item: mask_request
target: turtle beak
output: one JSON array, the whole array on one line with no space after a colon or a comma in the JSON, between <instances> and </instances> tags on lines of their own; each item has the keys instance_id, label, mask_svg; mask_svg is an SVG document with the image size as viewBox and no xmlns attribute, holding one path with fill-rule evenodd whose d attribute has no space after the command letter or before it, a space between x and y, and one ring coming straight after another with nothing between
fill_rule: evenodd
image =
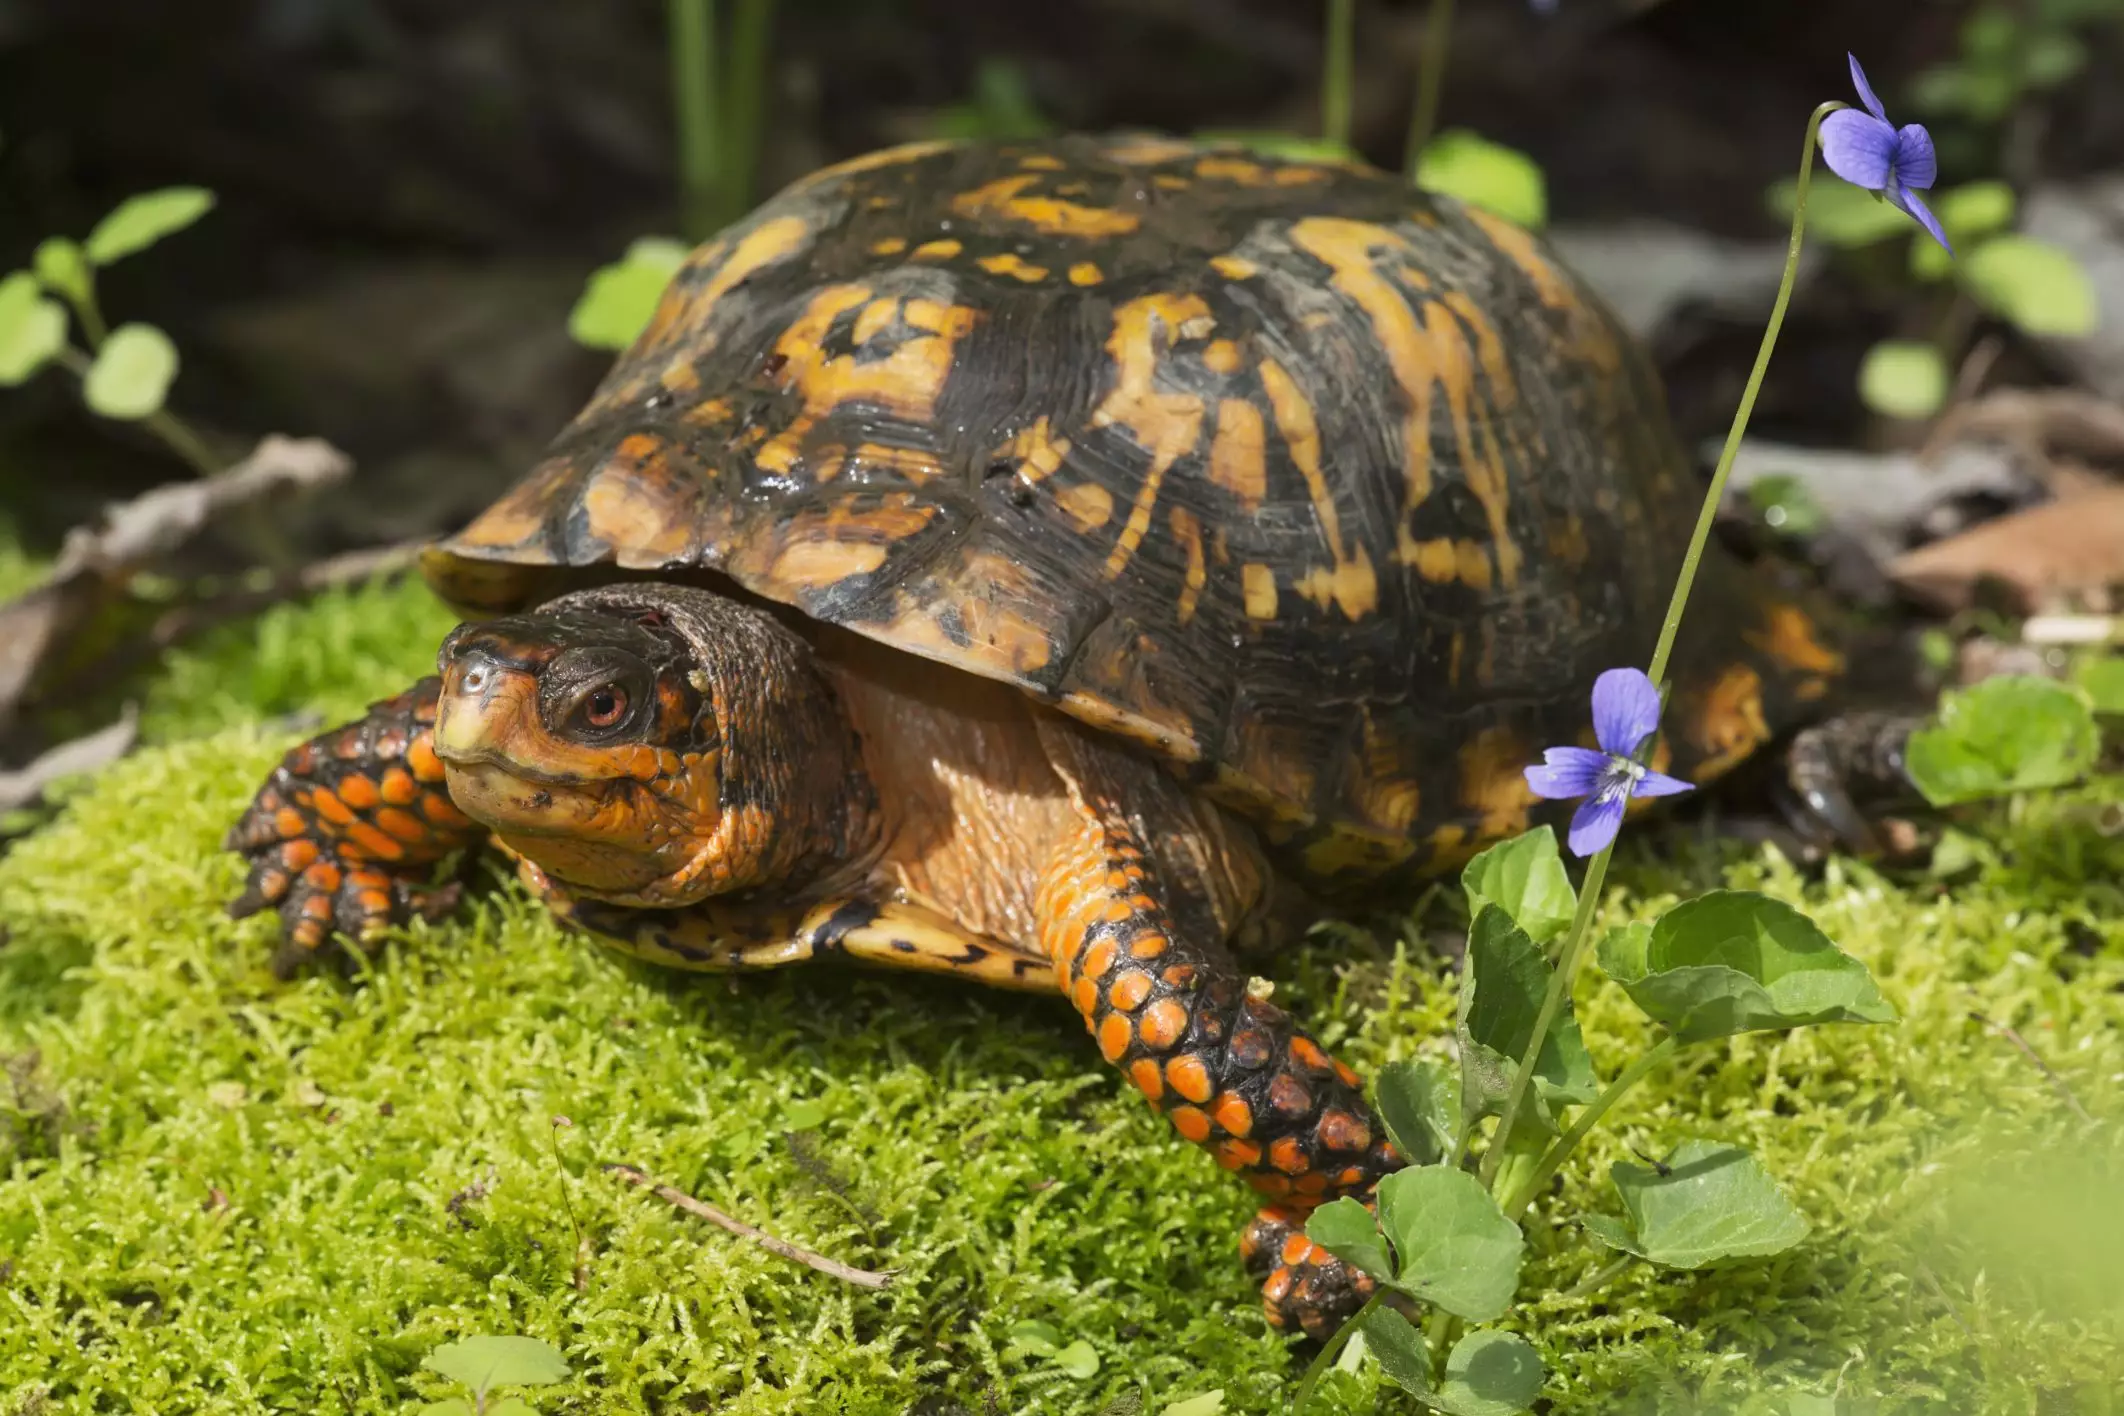
<instances>
[{"instance_id":1,"label":"turtle beak","mask_svg":"<svg viewBox=\"0 0 2124 1416\"><path fill-rule=\"evenodd\" d=\"M538 726L536 675L525 666L506 662L498 656L475 648L446 654L435 734L436 752L449 765L463 767L499 762L514 762L519 756L508 748Z\"/></svg>"}]
</instances>

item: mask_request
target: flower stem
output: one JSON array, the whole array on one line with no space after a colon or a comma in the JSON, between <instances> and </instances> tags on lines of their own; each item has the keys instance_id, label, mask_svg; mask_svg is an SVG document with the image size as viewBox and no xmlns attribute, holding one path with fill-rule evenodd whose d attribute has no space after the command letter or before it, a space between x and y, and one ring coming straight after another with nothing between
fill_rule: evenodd
<instances>
[{"instance_id":1,"label":"flower stem","mask_svg":"<svg viewBox=\"0 0 2124 1416\"><path fill-rule=\"evenodd\" d=\"M1388 1290L1381 1286L1365 1303L1322 1347L1302 1376L1291 1406L1292 1416L1301 1416L1314 1388L1353 1334L1360 1329L1364 1321L1385 1297Z\"/></svg>"},{"instance_id":2,"label":"flower stem","mask_svg":"<svg viewBox=\"0 0 2124 1416\"><path fill-rule=\"evenodd\" d=\"M1656 686L1664 677L1691 589L1741 441L1761 387L1791 297L1802 247L1808 193L1820 126L1827 115L1847 105L1830 101L1815 109L1808 124L1795 193L1795 208L1782 278L1759 351L1714 472L1676 582L1647 674ZM1501 1139L1511 1136L1545 1040L1565 1004L1586 951L1589 929L1613 849L1612 841L1589 861L1569 934L1539 1011L1524 1055L1519 1060L1493 1142L1486 1151L1479 1175L1486 1185L1493 1185L1506 1148ZM1606 1106L1597 1101L1587 1114L1595 1121ZM1546 1183L1549 1172L1537 1172L1537 1183ZM1570 1134L1580 1134L1586 1118Z\"/></svg>"},{"instance_id":3,"label":"flower stem","mask_svg":"<svg viewBox=\"0 0 2124 1416\"><path fill-rule=\"evenodd\" d=\"M1351 130L1354 27L1354 0L1329 0L1322 91L1322 137L1329 142L1347 146Z\"/></svg>"},{"instance_id":4,"label":"flower stem","mask_svg":"<svg viewBox=\"0 0 2124 1416\"><path fill-rule=\"evenodd\" d=\"M1524 1183L1500 1205L1507 1218L1515 1220L1548 1183L1576 1147L1624 1094L1677 1053L1680 1043L1671 1034L1636 1059L1575 1119L1574 1123L1548 1150Z\"/></svg>"},{"instance_id":5,"label":"flower stem","mask_svg":"<svg viewBox=\"0 0 2124 1416\"><path fill-rule=\"evenodd\" d=\"M1446 64L1449 55L1454 13L1454 0L1433 0L1428 13L1414 107L1405 145L1404 160L1406 173L1411 182L1415 179L1422 151L1433 135L1441 102Z\"/></svg>"},{"instance_id":6,"label":"flower stem","mask_svg":"<svg viewBox=\"0 0 2124 1416\"><path fill-rule=\"evenodd\" d=\"M1795 206L1783 274L1761 344L1702 505L1647 674L1657 686L1663 680L1691 588L1741 442L1767 370L1794 288L1803 239L1807 202L1820 125L1828 114L1848 106L1838 102L1820 104L1809 120L1795 192Z\"/></svg>"}]
</instances>

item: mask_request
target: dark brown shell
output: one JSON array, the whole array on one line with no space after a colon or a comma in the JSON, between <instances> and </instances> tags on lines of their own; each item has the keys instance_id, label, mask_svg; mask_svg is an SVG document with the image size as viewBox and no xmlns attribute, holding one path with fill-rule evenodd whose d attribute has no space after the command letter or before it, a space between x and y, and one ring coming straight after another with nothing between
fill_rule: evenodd
<instances>
[{"instance_id":1,"label":"dark brown shell","mask_svg":"<svg viewBox=\"0 0 2124 1416\"><path fill-rule=\"evenodd\" d=\"M430 559L438 588L470 609L511 608L539 587L529 567L695 568L910 652L1017 685L1081 719L1139 741L1256 819L1314 883L1442 867L1529 820L1522 768L1546 744L1583 735L1586 687L1601 668L1645 661L1698 502L1645 360L1606 310L1535 236L1366 168L1291 161L1161 139L1071 139L1035 146L921 144L857 159L799 182L691 257L643 335L531 475ZM1788 696L1817 696L1839 667L1798 610L1741 590L1737 569L1713 557L1693 615L1714 648L1684 660L1670 765L1705 775L1757 746Z\"/></svg>"}]
</instances>

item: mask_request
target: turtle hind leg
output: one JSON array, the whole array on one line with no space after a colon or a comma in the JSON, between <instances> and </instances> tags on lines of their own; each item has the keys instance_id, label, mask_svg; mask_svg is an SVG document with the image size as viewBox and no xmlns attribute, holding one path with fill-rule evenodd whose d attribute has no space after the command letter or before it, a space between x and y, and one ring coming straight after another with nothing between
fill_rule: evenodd
<instances>
[{"instance_id":1,"label":"turtle hind leg","mask_svg":"<svg viewBox=\"0 0 2124 1416\"><path fill-rule=\"evenodd\" d=\"M274 905L282 918L282 942L272 961L276 974L287 977L318 956L334 931L356 942L371 941L385 929L416 915L438 917L455 907L457 887L427 888L433 863L482 839L486 832L451 803L431 738L441 682L430 676L402 695L373 704L363 718L310 739L288 752L225 838L224 847L245 857L250 867L245 889L227 907L239 919Z\"/></svg>"},{"instance_id":2,"label":"turtle hind leg","mask_svg":"<svg viewBox=\"0 0 2124 1416\"><path fill-rule=\"evenodd\" d=\"M1321 1202L1348 1194L1369 1203L1379 1178L1403 1166L1349 1067L1336 1061L1283 1011L1252 992L1222 939L1200 927L1178 928L1151 860L1149 831L1190 828L1191 808L1177 782L1071 727L1044 723L1042 734L1083 813L1081 825L1056 849L1040 879L1035 914L1059 983L1083 1017L1101 1052L1190 1140L1273 1202L1250 1227L1241 1251L1249 1266L1265 1272L1264 1310L1272 1325L1325 1338L1362 1303L1370 1283L1303 1237L1304 1218Z\"/></svg>"}]
</instances>

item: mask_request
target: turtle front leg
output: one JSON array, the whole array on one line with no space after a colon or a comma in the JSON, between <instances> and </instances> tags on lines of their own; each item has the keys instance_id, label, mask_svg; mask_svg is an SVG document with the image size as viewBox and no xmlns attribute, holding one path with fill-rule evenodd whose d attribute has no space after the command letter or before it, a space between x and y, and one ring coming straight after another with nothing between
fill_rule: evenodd
<instances>
[{"instance_id":1,"label":"turtle front leg","mask_svg":"<svg viewBox=\"0 0 2124 1416\"><path fill-rule=\"evenodd\" d=\"M1406 1163L1391 1146L1352 1069L1334 1059L1281 1009L1255 995L1221 939L1176 927L1167 887L1156 875L1150 831L1187 828L1178 787L1170 780L1069 729L1043 731L1043 739L1069 738L1064 769L1085 819L1054 853L1040 879L1036 903L1041 939L1062 989L1083 1017L1100 1050L1186 1138L1271 1200L1242 1240L1242 1258L1252 1272L1265 1273L1264 1310L1272 1325L1325 1338L1362 1303L1372 1282L1304 1239L1304 1217L1326 1200L1347 1195L1369 1202L1379 1179Z\"/></svg>"},{"instance_id":2,"label":"turtle front leg","mask_svg":"<svg viewBox=\"0 0 2124 1416\"><path fill-rule=\"evenodd\" d=\"M272 962L276 973L287 978L315 956L333 930L361 942L416 914L434 918L454 908L457 891L425 887L430 865L482 839L486 831L452 804L432 741L440 681L430 676L399 696L373 704L363 718L311 739L288 752L223 842L251 863L246 888L228 907L238 919L278 905L284 939Z\"/></svg>"}]
</instances>

